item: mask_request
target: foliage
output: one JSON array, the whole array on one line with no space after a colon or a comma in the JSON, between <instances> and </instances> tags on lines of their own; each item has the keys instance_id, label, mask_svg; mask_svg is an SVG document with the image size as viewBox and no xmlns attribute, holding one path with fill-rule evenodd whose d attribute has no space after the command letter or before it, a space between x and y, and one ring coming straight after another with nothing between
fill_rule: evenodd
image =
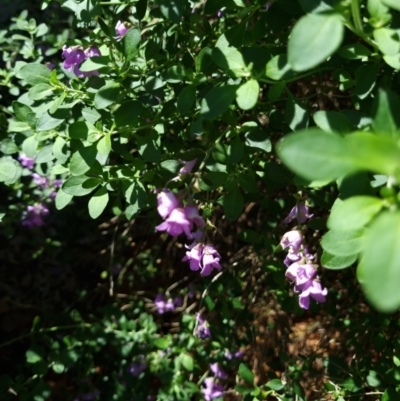
<instances>
[{"instance_id":1,"label":"foliage","mask_svg":"<svg viewBox=\"0 0 400 401\"><path fill-rule=\"evenodd\" d=\"M400 167L399 129L400 9L395 0L308 0L245 1L133 0L113 1L87 0L44 0L38 10L22 11L0 35L3 62L0 77L2 103L0 115L0 181L4 194L1 206L3 234L14 249L25 251L24 266L60 259L79 278L82 252L109 255L109 260L96 259L93 279L69 292L77 300L60 304L62 312L34 312L30 329L19 336L5 336L3 345L24 344L23 363L0 377L2 399L40 400L53 399L175 400L216 399L231 395L248 400L280 399L314 399L303 380L308 369L318 376L315 362L318 358L325 378L318 396L337 400L360 399L373 391L383 401L396 400L399 392L397 318L380 314L397 312L400 304L396 286L400 279L398 243L400 239L399 195ZM303 315L301 308L333 318L332 328L348 333L346 346L358 356L354 362L328 354L292 357L287 349L271 358L271 370L262 378L256 376L249 349L255 337L253 313L271 304L291 318ZM51 385L61 377L73 392L57 394ZM366 306L352 277L353 272L374 312ZM364 355L365 333L370 333L371 350ZM84 306L93 296L100 301L98 308ZM285 280L284 267L295 288L294 292ZM338 306L347 305L350 318ZM95 250L83 249L88 242Z\"/></svg>"}]
</instances>

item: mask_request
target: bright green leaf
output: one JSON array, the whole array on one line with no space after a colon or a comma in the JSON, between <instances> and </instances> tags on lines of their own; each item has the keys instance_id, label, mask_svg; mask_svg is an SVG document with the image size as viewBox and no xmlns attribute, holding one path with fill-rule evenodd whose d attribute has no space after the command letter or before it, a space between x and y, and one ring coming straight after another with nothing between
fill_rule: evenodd
<instances>
[{"instance_id":1,"label":"bright green leaf","mask_svg":"<svg viewBox=\"0 0 400 401\"><path fill-rule=\"evenodd\" d=\"M357 259L358 254L348 255L345 256L333 255L325 251L324 251L321 258L321 265L326 268L329 269L334 270L338 270L346 268L354 264Z\"/></svg>"},{"instance_id":2,"label":"bright green leaf","mask_svg":"<svg viewBox=\"0 0 400 401\"><path fill-rule=\"evenodd\" d=\"M289 38L288 47L288 61L294 71L305 71L316 66L324 61L338 49L342 41L344 33L344 28L341 21L342 17L338 14L309 14L300 18L294 27Z\"/></svg>"},{"instance_id":3,"label":"bright green leaf","mask_svg":"<svg viewBox=\"0 0 400 401\"><path fill-rule=\"evenodd\" d=\"M249 110L253 108L257 103L259 95L260 89L258 82L254 79L250 79L238 87L236 91L236 100L239 107L244 110Z\"/></svg>"},{"instance_id":4,"label":"bright green leaf","mask_svg":"<svg viewBox=\"0 0 400 401\"><path fill-rule=\"evenodd\" d=\"M50 69L42 64L34 63L30 63L23 66L20 70L20 74L22 79L23 79L31 85L36 85L42 83L48 84L50 79L51 73Z\"/></svg>"},{"instance_id":5,"label":"bright green leaf","mask_svg":"<svg viewBox=\"0 0 400 401\"><path fill-rule=\"evenodd\" d=\"M340 256L350 256L356 254L361 250L363 234L365 232L362 230L350 230L342 231L334 230L330 230L321 238L321 245L324 250L329 253L333 255Z\"/></svg>"},{"instance_id":6,"label":"bright green leaf","mask_svg":"<svg viewBox=\"0 0 400 401\"><path fill-rule=\"evenodd\" d=\"M105 209L108 203L109 199L109 195L107 189L104 187L102 187L93 195L88 204L89 214L93 219L95 219L101 215Z\"/></svg>"}]
</instances>

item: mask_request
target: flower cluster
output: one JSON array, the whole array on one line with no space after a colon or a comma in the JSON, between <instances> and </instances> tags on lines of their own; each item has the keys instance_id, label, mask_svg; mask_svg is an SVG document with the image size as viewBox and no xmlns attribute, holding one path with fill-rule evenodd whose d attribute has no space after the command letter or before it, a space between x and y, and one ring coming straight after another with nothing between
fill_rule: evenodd
<instances>
[{"instance_id":1,"label":"flower cluster","mask_svg":"<svg viewBox=\"0 0 400 401\"><path fill-rule=\"evenodd\" d=\"M196 316L196 325L194 334L198 336L202 339L208 338L211 337L211 333L208 322L199 314L201 313L197 313Z\"/></svg>"},{"instance_id":2,"label":"flower cluster","mask_svg":"<svg viewBox=\"0 0 400 401\"><path fill-rule=\"evenodd\" d=\"M159 231L165 231L174 237L184 233L188 239L194 240L191 245L186 245L187 251L182 261L189 261L190 268L194 271L200 270L201 276L207 276L211 274L214 268L221 271L221 266L219 262L222 258L213 245L203 243L204 233L197 227L205 227L205 220L199 215L199 211L197 205L187 205L182 207L179 200L174 193L166 189L158 193L157 197L158 205L158 212L163 219L164 217L164 222L154 228ZM192 168L186 166L186 170Z\"/></svg>"},{"instance_id":3,"label":"flower cluster","mask_svg":"<svg viewBox=\"0 0 400 401\"><path fill-rule=\"evenodd\" d=\"M301 232L297 230L293 230L284 234L280 242L282 249L288 249L288 253L284 261L285 265L288 267L285 275L294 282L294 292L300 293L299 298L300 307L304 309L309 309L310 297L321 303L325 301L328 290L322 287L317 274L317 265L312 263L314 256L309 253ZM300 209L294 208L285 220L289 221L294 218L298 218L300 222L304 222L307 218L311 217L306 206Z\"/></svg>"},{"instance_id":4,"label":"flower cluster","mask_svg":"<svg viewBox=\"0 0 400 401\"><path fill-rule=\"evenodd\" d=\"M182 300L179 296L173 299L167 299L165 295L158 293L155 299L154 304L159 314L163 314L166 312L173 312L175 309L175 307L180 307L182 304Z\"/></svg>"},{"instance_id":5,"label":"flower cluster","mask_svg":"<svg viewBox=\"0 0 400 401\"><path fill-rule=\"evenodd\" d=\"M22 225L27 227L30 228L43 226L44 224L42 217L46 216L50 213L48 209L45 205L41 204L38 204L34 205L28 205L23 217Z\"/></svg>"},{"instance_id":6,"label":"flower cluster","mask_svg":"<svg viewBox=\"0 0 400 401\"><path fill-rule=\"evenodd\" d=\"M80 46L74 46L68 47L64 44L63 49L62 56L64 60L63 67L67 70L72 71L76 76L81 78L84 77L96 76L99 75L97 70L92 71L84 72L79 69L80 64L87 59L92 57L101 56L100 50L96 47L91 47L84 49Z\"/></svg>"},{"instance_id":7,"label":"flower cluster","mask_svg":"<svg viewBox=\"0 0 400 401\"><path fill-rule=\"evenodd\" d=\"M22 225L30 228L43 226L44 224L43 218L49 214L49 208L43 203L35 203L37 204L28 206L23 215ZM47 191L43 196L49 200L53 200L56 196L56 189L61 187L62 181L58 179L52 180L37 173L28 172L32 179L33 184L41 191ZM33 169L35 162L34 158L30 158L22 153L18 158L22 166L29 170Z\"/></svg>"},{"instance_id":8,"label":"flower cluster","mask_svg":"<svg viewBox=\"0 0 400 401\"><path fill-rule=\"evenodd\" d=\"M204 387L201 391L203 394L206 401L211 401L212 399L221 397L223 394L223 385L217 381L220 379L227 379L227 375L221 368L218 363L210 364L210 369L215 377L209 377L204 380Z\"/></svg>"}]
</instances>

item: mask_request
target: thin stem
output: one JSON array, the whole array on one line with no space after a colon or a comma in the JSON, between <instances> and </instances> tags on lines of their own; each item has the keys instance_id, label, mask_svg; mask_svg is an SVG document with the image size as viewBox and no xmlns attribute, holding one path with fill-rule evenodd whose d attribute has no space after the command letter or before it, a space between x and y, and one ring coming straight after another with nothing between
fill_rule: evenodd
<instances>
[{"instance_id":1,"label":"thin stem","mask_svg":"<svg viewBox=\"0 0 400 401\"><path fill-rule=\"evenodd\" d=\"M39 333L52 332L60 330L66 330L79 327L89 327L92 325L88 323L82 323L80 324L69 325L61 326L56 326L49 328L45 328L30 332L23 335L19 336L1 344L0 343L0 348L13 344L13 343L28 337L34 334Z\"/></svg>"},{"instance_id":2,"label":"thin stem","mask_svg":"<svg viewBox=\"0 0 400 401\"><path fill-rule=\"evenodd\" d=\"M351 7L354 24L357 31L357 32L363 36L365 36L364 35L361 18L359 6L359 0L351 0Z\"/></svg>"}]
</instances>

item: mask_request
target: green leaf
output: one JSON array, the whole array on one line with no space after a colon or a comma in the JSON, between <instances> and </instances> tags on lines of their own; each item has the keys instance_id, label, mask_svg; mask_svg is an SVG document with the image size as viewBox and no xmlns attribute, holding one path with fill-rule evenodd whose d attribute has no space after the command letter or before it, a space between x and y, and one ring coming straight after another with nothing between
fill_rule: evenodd
<instances>
[{"instance_id":1,"label":"green leaf","mask_svg":"<svg viewBox=\"0 0 400 401\"><path fill-rule=\"evenodd\" d=\"M236 136L230 143L228 147L228 152L231 164L235 164L239 163L243 156L244 151L244 147L242 142L239 136Z\"/></svg>"},{"instance_id":2,"label":"green leaf","mask_svg":"<svg viewBox=\"0 0 400 401\"><path fill-rule=\"evenodd\" d=\"M269 90L268 95L268 101L272 103L279 99L285 87L285 83L283 82L279 82L277 83L272 85Z\"/></svg>"},{"instance_id":3,"label":"green leaf","mask_svg":"<svg viewBox=\"0 0 400 401\"><path fill-rule=\"evenodd\" d=\"M51 72L47 67L42 64L34 63L30 63L25 65L21 68L19 72L22 79L23 79L28 83L32 85L36 85L42 83L49 83Z\"/></svg>"},{"instance_id":4,"label":"green leaf","mask_svg":"<svg viewBox=\"0 0 400 401\"><path fill-rule=\"evenodd\" d=\"M135 126L138 124L140 116L143 110L142 103L133 99L122 104L114 113L115 123L117 127L130 126Z\"/></svg>"},{"instance_id":5,"label":"green leaf","mask_svg":"<svg viewBox=\"0 0 400 401\"><path fill-rule=\"evenodd\" d=\"M187 3L185 0L157 0L156 2L159 6L162 14L165 18L175 23L180 23L186 7Z\"/></svg>"},{"instance_id":6,"label":"green leaf","mask_svg":"<svg viewBox=\"0 0 400 401\"><path fill-rule=\"evenodd\" d=\"M46 112L42 114L37 122L37 126L36 127L37 131L45 131L53 129L57 127L62 124L65 120L65 118L59 118L51 116L50 116L48 112Z\"/></svg>"},{"instance_id":7,"label":"green leaf","mask_svg":"<svg viewBox=\"0 0 400 401\"><path fill-rule=\"evenodd\" d=\"M362 244L362 239L364 234L364 230L348 230L344 231L334 230L330 230L322 237L321 244L322 248L327 252L333 255L340 256L350 256L356 254L360 252Z\"/></svg>"},{"instance_id":8,"label":"green leaf","mask_svg":"<svg viewBox=\"0 0 400 401\"><path fill-rule=\"evenodd\" d=\"M296 73L294 72L288 62L288 58L286 54L282 54L274 57L266 64L266 69L265 73L268 78L275 80L282 80L289 79L295 76ZM282 89L283 91L284 84Z\"/></svg>"},{"instance_id":9,"label":"green leaf","mask_svg":"<svg viewBox=\"0 0 400 401\"><path fill-rule=\"evenodd\" d=\"M21 165L15 160L8 156L0 158L0 182L4 182L8 185L14 183L21 177L23 169Z\"/></svg>"},{"instance_id":10,"label":"green leaf","mask_svg":"<svg viewBox=\"0 0 400 401\"><path fill-rule=\"evenodd\" d=\"M238 190L233 190L222 196L218 201L223 207L224 212L226 217L229 221L233 221L237 219L241 214L243 210L244 203L244 199L242 193Z\"/></svg>"},{"instance_id":11,"label":"green leaf","mask_svg":"<svg viewBox=\"0 0 400 401\"><path fill-rule=\"evenodd\" d=\"M394 93L388 90L383 89L379 89L378 96L375 97L372 113L373 118L372 122L372 126L375 132L379 134L385 135L398 136L400 124L400 116L398 112L400 109L400 102L398 96Z\"/></svg>"},{"instance_id":12,"label":"green leaf","mask_svg":"<svg viewBox=\"0 0 400 401\"><path fill-rule=\"evenodd\" d=\"M94 190L101 182L101 180L97 178L90 178L86 176L70 176L64 183L62 188L64 192L70 195L75 196L83 196L88 194Z\"/></svg>"},{"instance_id":13,"label":"green leaf","mask_svg":"<svg viewBox=\"0 0 400 401\"><path fill-rule=\"evenodd\" d=\"M379 48L383 54L391 56L399 53L400 49L400 40L398 32L392 29L382 27L373 31L373 35L376 42Z\"/></svg>"},{"instance_id":14,"label":"green leaf","mask_svg":"<svg viewBox=\"0 0 400 401\"><path fill-rule=\"evenodd\" d=\"M108 56L94 56L96 57L91 57L87 59L79 66L79 70L83 72L88 72L97 70L104 71L105 71L105 67L107 67L110 60Z\"/></svg>"},{"instance_id":15,"label":"green leaf","mask_svg":"<svg viewBox=\"0 0 400 401\"><path fill-rule=\"evenodd\" d=\"M63 103L65 99L66 95L66 92L63 92L61 95L56 98L49 109L49 112L52 114L54 114L60 107Z\"/></svg>"},{"instance_id":16,"label":"green leaf","mask_svg":"<svg viewBox=\"0 0 400 401\"><path fill-rule=\"evenodd\" d=\"M245 142L246 146L252 147L254 148L258 148L266 152L271 152L272 148L272 146L268 133L260 128L256 129L246 133L245 136Z\"/></svg>"},{"instance_id":17,"label":"green leaf","mask_svg":"<svg viewBox=\"0 0 400 401\"><path fill-rule=\"evenodd\" d=\"M107 190L106 187L102 187L93 195L88 204L89 214L93 219L95 219L101 215L106 207L109 201L109 195Z\"/></svg>"},{"instance_id":18,"label":"green leaf","mask_svg":"<svg viewBox=\"0 0 400 401\"><path fill-rule=\"evenodd\" d=\"M101 138L97 144L97 149L99 153L103 155L107 155L110 153L111 149L111 138L110 133L107 133L106 135Z\"/></svg>"},{"instance_id":19,"label":"green leaf","mask_svg":"<svg viewBox=\"0 0 400 401\"><path fill-rule=\"evenodd\" d=\"M87 147L84 147L80 149L72 155L70 164L69 168L72 175L76 176L80 176L87 172L91 168L94 163L96 159L97 151L96 146L92 145Z\"/></svg>"},{"instance_id":20,"label":"green leaf","mask_svg":"<svg viewBox=\"0 0 400 401\"><path fill-rule=\"evenodd\" d=\"M399 175L400 159L400 150L392 138L374 135L370 133L360 132L349 134L344 138L338 135L324 132L317 129L297 132L286 136L278 145L278 154L284 163L297 174L309 180L333 180L354 172L365 170L390 175Z\"/></svg>"},{"instance_id":21,"label":"green leaf","mask_svg":"<svg viewBox=\"0 0 400 401\"><path fill-rule=\"evenodd\" d=\"M60 210L64 208L70 203L73 198L73 196L63 191L63 189L59 189L56 196L55 201L55 205L57 210Z\"/></svg>"},{"instance_id":22,"label":"green leaf","mask_svg":"<svg viewBox=\"0 0 400 401\"><path fill-rule=\"evenodd\" d=\"M136 137L136 141L138 145L138 149L139 153L146 161L155 163L159 163L161 159L161 152L156 142L150 138L148 137L144 137L137 135Z\"/></svg>"},{"instance_id":23,"label":"green leaf","mask_svg":"<svg viewBox=\"0 0 400 401\"><path fill-rule=\"evenodd\" d=\"M26 353L26 359L27 363L32 364L36 363L43 360L44 352L44 350L40 347L32 346L32 348L27 350Z\"/></svg>"},{"instance_id":24,"label":"green leaf","mask_svg":"<svg viewBox=\"0 0 400 401\"><path fill-rule=\"evenodd\" d=\"M24 122L28 122L27 116L34 111L28 106L24 104L17 101L13 101L12 104L13 110L15 115L18 120Z\"/></svg>"},{"instance_id":25,"label":"green leaf","mask_svg":"<svg viewBox=\"0 0 400 401\"><path fill-rule=\"evenodd\" d=\"M192 357L190 355L186 354L181 354L181 361L182 365L187 371L192 372L194 368L194 361Z\"/></svg>"},{"instance_id":26,"label":"green leaf","mask_svg":"<svg viewBox=\"0 0 400 401\"><path fill-rule=\"evenodd\" d=\"M361 99L365 99L372 91L375 86L379 68L379 63L367 63L362 65L357 69L355 74L356 80L356 85L355 92L357 96Z\"/></svg>"},{"instance_id":27,"label":"green leaf","mask_svg":"<svg viewBox=\"0 0 400 401\"><path fill-rule=\"evenodd\" d=\"M314 113L313 118L316 125L320 128L326 132L348 133L354 130L354 128L346 116L339 112L333 111L323 111L321 110Z\"/></svg>"},{"instance_id":28,"label":"green leaf","mask_svg":"<svg viewBox=\"0 0 400 401\"><path fill-rule=\"evenodd\" d=\"M202 118L207 119L213 119L221 114L227 110L234 99L235 98L236 86L232 85L225 85L227 86L216 87L210 90L204 97L201 102L200 114Z\"/></svg>"},{"instance_id":29,"label":"green leaf","mask_svg":"<svg viewBox=\"0 0 400 401\"><path fill-rule=\"evenodd\" d=\"M338 53L341 57L352 60L360 59L371 56L371 51L365 46L361 44L357 43L346 45L338 49Z\"/></svg>"},{"instance_id":30,"label":"green leaf","mask_svg":"<svg viewBox=\"0 0 400 401\"><path fill-rule=\"evenodd\" d=\"M70 154L70 151L68 150L67 143L61 136L57 137L52 147L52 152L54 156L59 162L64 163L68 158Z\"/></svg>"},{"instance_id":31,"label":"green leaf","mask_svg":"<svg viewBox=\"0 0 400 401\"><path fill-rule=\"evenodd\" d=\"M192 80L193 76L193 71L184 67L181 65L176 65L169 68L162 74L162 78L167 82L172 83L178 83Z\"/></svg>"},{"instance_id":32,"label":"green leaf","mask_svg":"<svg viewBox=\"0 0 400 401\"><path fill-rule=\"evenodd\" d=\"M177 101L177 106L178 110L181 114L185 114L186 113L192 109L196 99L196 87L193 85L188 85L179 93Z\"/></svg>"},{"instance_id":33,"label":"green leaf","mask_svg":"<svg viewBox=\"0 0 400 401\"><path fill-rule=\"evenodd\" d=\"M370 222L377 213L379 213L383 206L383 200L372 196L354 196L343 201L337 202L334 205L327 223L328 228L341 231L352 230L357 230L363 227Z\"/></svg>"},{"instance_id":34,"label":"green leaf","mask_svg":"<svg viewBox=\"0 0 400 401\"><path fill-rule=\"evenodd\" d=\"M94 104L97 109L102 109L107 107L113 103L117 101L120 91L120 84L113 82L109 82L99 89L96 93L94 101Z\"/></svg>"},{"instance_id":35,"label":"green leaf","mask_svg":"<svg viewBox=\"0 0 400 401\"><path fill-rule=\"evenodd\" d=\"M53 87L46 83L39 83L31 88L28 93L28 97L32 100L40 100L44 98L53 94Z\"/></svg>"},{"instance_id":36,"label":"green leaf","mask_svg":"<svg viewBox=\"0 0 400 401\"><path fill-rule=\"evenodd\" d=\"M391 313L396 311L400 306L400 292L398 288L400 280L400 211L392 212L386 211L376 218L367 231L363 245L360 263L357 270L357 277L367 298L373 306L383 313Z\"/></svg>"},{"instance_id":37,"label":"green leaf","mask_svg":"<svg viewBox=\"0 0 400 401\"><path fill-rule=\"evenodd\" d=\"M131 28L124 36L122 40L123 51L124 57L125 55L126 60L130 61L131 60L136 56L139 50L139 46L141 39L141 35L140 30L139 30L135 28Z\"/></svg>"},{"instance_id":38,"label":"green leaf","mask_svg":"<svg viewBox=\"0 0 400 401\"><path fill-rule=\"evenodd\" d=\"M249 72L245 62L243 56L239 50L234 47L223 46L217 47L212 50L212 57L214 61L219 67L232 74L236 77L248 76Z\"/></svg>"},{"instance_id":39,"label":"green leaf","mask_svg":"<svg viewBox=\"0 0 400 401\"><path fill-rule=\"evenodd\" d=\"M309 114L306 108L300 103L292 96L290 96L286 104L284 116L285 117L285 121L294 132L301 129L307 128L309 123Z\"/></svg>"},{"instance_id":40,"label":"green leaf","mask_svg":"<svg viewBox=\"0 0 400 401\"><path fill-rule=\"evenodd\" d=\"M311 130L297 132L286 136L278 145L278 155L286 165L296 173L305 178L311 180L316 180L335 179L344 175L354 170L353 165L349 162L345 160L346 145L342 137L316 129L309 129Z\"/></svg>"},{"instance_id":41,"label":"green leaf","mask_svg":"<svg viewBox=\"0 0 400 401\"><path fill-rule=\"evenodd\" d=\"M387 175L393 175L399 177L400 157L400 150L395 139L387 136L379 136L365 132L356 132L346 136L345 139L347 150L347 155L357 168L357 170L362 170L375 172Z\"/></svg>"},{"instance_id":42,"label":"green leaf","mask_svg":"<svg viewBox=\"0 0 400 401\"><path fill-rule=\"evenodd\" d=\"M321 257L321 265L326 268L329 269L334 270L338 270L346 268L354 264L357 259L358 254L348 255L345 256L333 255L325 251L324 251Z\"/></svg>"},{"instance_id":43,"label":"green leaf","mask_svg":"<svg viewBox=\"0 0 400 401\"><path fill-rule=\"evenodd\" d=\"M400 3L396 0L382 0L382 3L389 7L390 7L396 10L400 11Z\"/></svg>"},{"instance_id":44,"label":"green leaf","mask_svg":"<svg viewBox=\"0 0 400 401\"><path fill-rule=\"evenodd\" d=\"M341 21L342 17L338 14L309 14L302 17L295 25L289 38L288 47L288 61L294 71L305 71L314 67L324 61L338 49L342 41L344 33L344 28Z\"/></svg>"},{"instance_id":45,"label":"green leaf","mask_svg":"<svg viewBox=\"0 0 400 401\"><path fill-rule=\"evenodd\" d=\"M250 385L253 385L254 383L254 375L253 373L247 365L243 363L240 363L238 371L239 376L247 383Z\"/></svg>"},{"instance_id":46,"label":"green leaf","mask_svg":"<svg viewBox=\"0 0 400 401\"><path fill-rule=\"evenodd\" d=\"M257 104L260 90L260 88L257 80L253 79L250 79L238 87L236 91L236 100L239 107L244 110L249 110L253 108Z\"/></svg>"},{"instance_id":47,"label":"green leaf","mask_svg":"<svg viewBox=\"0 0 400 401\"><path fill-rule=\"evenodd\" d=\"M266 386L275 391L279 391L283 389L285 386L285 384L279 379L273 379L266 383Z\"/></svg>"},{"instance_id":48,"label":"green leaf","mask_svg":"<svg viewBox=\"0 0 400 401\"><path fill-rule=\"evenodd\" d=\"M54 158L53 151L53 145L48 145L44 147L37 153L35 160L36 163L38 164L42 163L46 163L53 160Z\"/></svg>"}]
</instances>

